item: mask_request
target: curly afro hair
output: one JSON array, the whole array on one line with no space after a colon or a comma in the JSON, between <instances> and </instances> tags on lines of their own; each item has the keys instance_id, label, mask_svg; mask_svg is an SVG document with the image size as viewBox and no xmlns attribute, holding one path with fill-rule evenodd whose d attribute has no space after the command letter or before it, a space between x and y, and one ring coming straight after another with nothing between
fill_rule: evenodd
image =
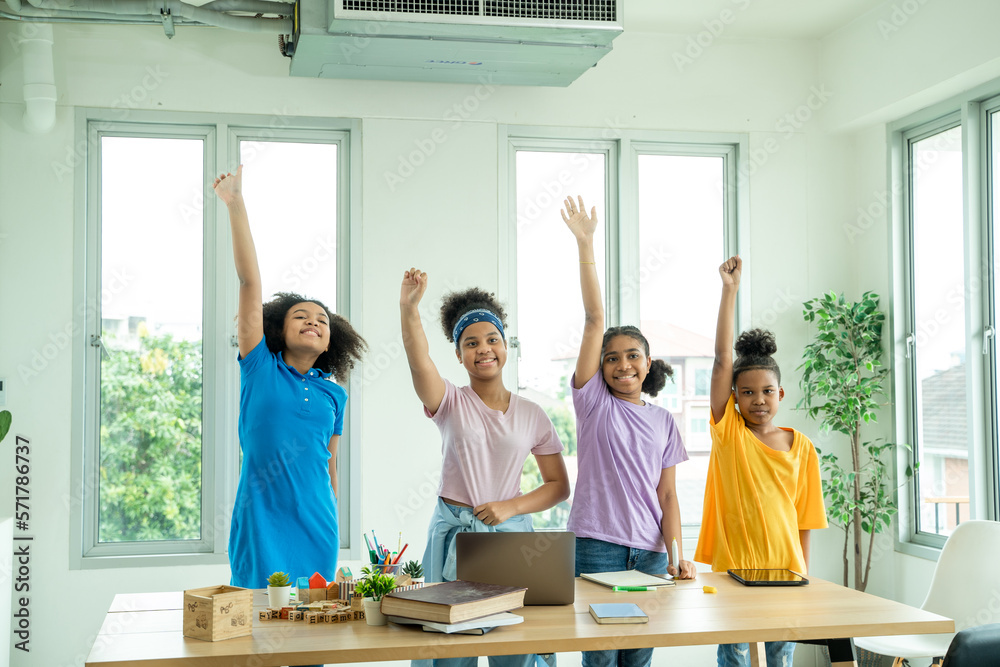
<instances>
[{"instance_id":1,"label":"curly afro hair","mask_svg":"<svg viewBox=\"0 0 1000 667\"><path fill-rule=\"evenodd\" d=\"M472 310L481 309L491 312L499 319L506 329L507 323L507 315L493 293L474 287L458 292L452 292L444 296L441 312L441 325L448 341L454 343L453 332L454 327L462 315Z\"/></svg>"},{"instance_id":2,"label":"curly afro hair","mask_svg":"<svg viewBox=\"0 0 1000 667\"><path fill-rule=\"evenodd\" d=\"M314 303L322 307L327 314L330 328L330 346L317 359L313 366L326 373L331 373L341 383L346 382L351 371L367 349L367 343L354 329L346 319L334 313L320 301L304 297L295 293L277 292L273 299L263 304L263 325L266 344L269 350L276 354L286 349L283 333L286 314L294 305L304 302Z\"/></svg>"},{"instance_id":3,"label":"curly afro hair","mask_svg":"<svg viewBox=\"0 0 1000 667\"><path fill-rule=\"evenodd\" d=\"M664 388L668 377L672 378L674 372L671 366L661 359L653 359L648 372L641 387L642 392L654 397ZM629 325L610 327L603 335L601 356L603 361L604 353L610 340L616 336L623 335L631 338L641 343L647 357L650 357L650 350L648 341L637 327Z\"/></svg>"},{"instance_id":4,"label":"curly afro hair","mask_svg":"<svg viewBox=\"0 0 1000 667\"><path fill-rule=\"evenodd\" d=\"M756 328L741 333L735 342L734 346L737 356L733 364L733 385L735 389L737 377L743 372L751 370L767 370L774 373L780 386L781 376L779 366L772 356L778 351L774 334L767 330Z\"/></svg>"}]
</instances>

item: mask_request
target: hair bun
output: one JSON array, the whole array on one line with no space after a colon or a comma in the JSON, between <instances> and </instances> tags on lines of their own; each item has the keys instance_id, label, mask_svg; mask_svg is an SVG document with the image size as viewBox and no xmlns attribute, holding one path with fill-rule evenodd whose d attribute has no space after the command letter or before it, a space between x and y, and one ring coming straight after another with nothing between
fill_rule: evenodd
<instances>
[{"instance_id":1,"label":"hair bun","mask_svg":"<svg viewBox=\"0 0 1000 667\"><path fill-rule=\"evenodd\" d=\"M735 343L734 348L739 356L771 356L776 353L777 349L775 337L773 333L764 329L756 328L741 333Z\"/></svg>"}]
</instances>

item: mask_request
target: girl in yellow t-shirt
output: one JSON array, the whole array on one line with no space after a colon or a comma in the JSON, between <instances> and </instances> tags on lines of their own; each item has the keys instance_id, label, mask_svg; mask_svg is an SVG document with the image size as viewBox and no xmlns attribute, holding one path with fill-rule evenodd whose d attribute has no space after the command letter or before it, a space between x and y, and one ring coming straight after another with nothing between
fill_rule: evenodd
<instances>
[{"instance_id":1,"label":"girl in yellow t-shirt","mask_svg":"<svg viewBox=\"0 0 1000 667\"><path fill-rule=\"evenodd\" d=\"M772 355L778 350L772 333L758 328L742 333L733 346L736 300L742 268L742 260L736 255L719 266L723 287L718 319L711 385L711 429L712 445L700 534L694 560L712 565L713 572L735 568L787 568L805 574L808 568L810 530L827 527L817 454L811 441L796 430L777 426L774 420L784 394L779 368ZM748 644L719 645L718 667L750 666ZM768 667L791 665L794 642L767 642L766 649ZM735 362L731 351L738 353Z\"/></svg>"}]
</instances>

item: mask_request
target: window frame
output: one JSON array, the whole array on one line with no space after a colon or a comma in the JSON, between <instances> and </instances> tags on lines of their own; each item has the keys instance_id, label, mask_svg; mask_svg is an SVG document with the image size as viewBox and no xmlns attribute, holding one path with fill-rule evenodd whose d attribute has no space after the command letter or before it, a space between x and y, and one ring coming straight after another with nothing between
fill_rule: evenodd
<instances>
[{"instance_id":1,"label":"window frame","mask_svg":"<svg viewBox=\"0 0 1000 667\"><path fill-rule=\"evenodd\" d=\"M520 150L566 152L606 153L605 189L606 212L604 216L606 270L602 280L605 296L606 327L640 319L640 292L626 286L640 284L638 200L638 161L640 155L681 155L719 157L723 159L728 196L724 197L724 255L730 256L739 252L749 238L749 189L745 175L750 173L748 135L739 133L682 132L622 129L610 120L606 128L578 128L508 125L498 125L498 247L507 249L498 267L501 300L510 305L509 327L516 334L518 330L517 285L516 153ZM737 326L742 329L749 325L752 276L748 266L742 277L737 306ZM684 525L684 548L692 552L701 526ZM507 386L518 387L517 363L507 365L504 371Z\"/></svg>"},{"instance_id":2,"label":"window frame","mask_svg":"<svg viewBox=\"0 0 1000 667\"><path fill-rule=\"evenodd\" d=\"M70 513L69 565L71 569L228 563L229 524L239 476L239 446L219 446L215 443L238 443L239 372L231 318L238 304L238 283L232 263L230 231L225 207L211 192L211 177L237 163L240 140L338 144L337 266L336 311L354 322L361 319L360 279L359 247L361 216L361 124L359 120L296 117L277 112L271 115L221 114L77 108L75 117L76 155L80 159L74 173L74 332L71 485L64 502ZM100 144L102 136L196 138L204 140L203 228L202 529L199 540L99 543L98 465L100 410L100 350L91 341L101 330L100 276L101 190ZM337 458L340 488L341 560L360 558L352 527L360 525L361 373L352 373L346 390L355 398L349 402Z\"/></svg>"},{"instance_id":3,"label":"window frame","mask_svg":"<svg viewBox=\"0 0 1000 667\"><path fill-rule=\"evenodd\" d=\"M1000 371L997 367L996 327L997 323L995 263L1000 255L995 246L991 202L995 194L990 180L993 168L990 157L990 113L1000 112L1000 78L886 125L891 295L889 310L889 337L893 351L890 401L893 406L891 432L897 443L914 443L916 414L915 361L909 350L908 338L914 334L912 200L909 158L911 142L958 125L962 129L964 286L966 295L965 320L966 339L965 343L970 519L1000 520L1000 472L997 465L1000 428ZM894 480L898 511L894 549L905 554L936 561L946 536L917 532L919 491L914 477L907 478L904 471L915 459L906 448L898 448Z\"/></svg>"}]
</instances>

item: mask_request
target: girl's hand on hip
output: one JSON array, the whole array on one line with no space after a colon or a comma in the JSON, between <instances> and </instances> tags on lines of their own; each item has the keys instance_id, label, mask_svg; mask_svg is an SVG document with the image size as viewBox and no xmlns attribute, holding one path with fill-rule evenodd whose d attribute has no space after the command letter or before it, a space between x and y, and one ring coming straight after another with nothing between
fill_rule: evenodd
<instances>
[{"instance_id":1,"label":"girl's hand on hip","mask_svg":"<svg viewBox=\"0 0 1000 667\"><path fill-rule=\"evenodd\" d=\"M672 565L668 566L668 573L672 575L677 579L696 579L696 566L690 561L681 559L680 562L680 573L677 572L677 568Z\"/></svg>"},{"instance_id":2,"label":"girl's hand on hip","mask_svg":"<svg viewBox=\"0 0 1000 667\"><path fill-rule=\"evenodd\" d=\"M587 215L583 201L582 196L578 196L578 201L575 203L572 197L568 197L564 202L564 208L560 211L563 219L567 226L577 239L591 239L595 232L597 225L596 207L592 207L590 215Z\"/></svg>"},{"instance_id":3,"label":"girl's hand on hip","mask_svg":"<svg viewBox=\"0 0 1000 667\"><path fill-rule=\"evenodd\" d=\"M740 282L742 269L742 260L737 254L726 260L719 268L719 272L724 286L730 286L738 287Z\"/></svg>"},{"instance_id":4,"label":"girl's hand on hip","mask_svg":"<svg viewBox=\"0 0 1000 667\"><path fill-rule=\"evenodd\" d=\"M414 307L418 305L427 287L428 281L427 273L415 268L409 270L404 272L403 280L401 285L400 298L400 305Z\"/></svg>"},{"instance_id":5,"label":"girl's hand on hip","mask_svg":"<svg viewBox=\"0 0 1000 667\"><path fill-rule=\"evenodd\" d=\"M474 513L478 519L487 525L491 526L500 524L515 515L513 504L509 501L493 501L478 506L474 508Z\"/></svg>"},{"instance_id":6,"label":"girl's hand on hip","mask_svg":"<svg viewBox=\"0 0 1000 667\"><path fill-rule=\"evenodd\" d=\"M242 165L239 165L236 174L226 173L221 175L215 179L213 186L216 195L227 205L233 201L241 197L242 183Z\"/></svg>"}]
</instances>

